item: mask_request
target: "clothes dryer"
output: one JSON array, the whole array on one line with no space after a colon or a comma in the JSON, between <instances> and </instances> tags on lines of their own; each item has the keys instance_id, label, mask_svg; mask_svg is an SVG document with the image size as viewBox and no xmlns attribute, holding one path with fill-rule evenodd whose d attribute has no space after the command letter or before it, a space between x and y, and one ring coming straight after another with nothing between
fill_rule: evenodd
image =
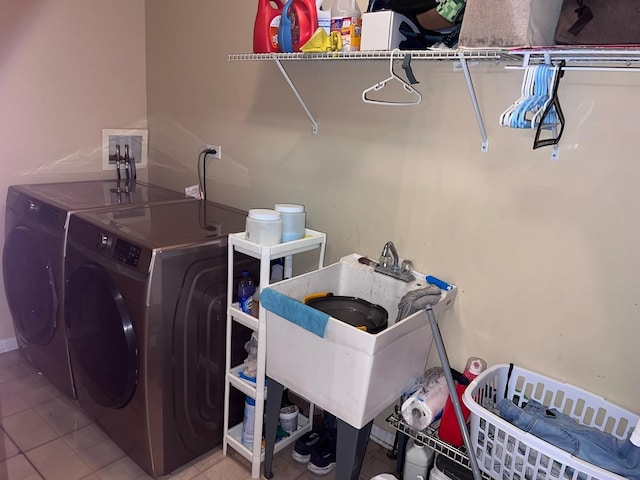
<instances>
[{"instance_id":1,"label":"clothes dryer","mask_svg":"<svg viewBox=\"0 0 640 480\"><path fill-rule=\"evenodd\" d=\"M65 273L67 286L66 305L67 332L79 403L89 416L135 461L151 476L166 474L222 443L223 429L228 233L244 231L246 212L222 205L196 201L143 207L116 212L86 212L75 214L70 219ZM234 328L233 342L234 362L241 363L246 356L244 345L251 335L248 330L238 331ZM242 256L236 270L246 269L258 273L257 260ZM243 400L240 396L232 402L234 422L242 419Z\"/></svg>"},{"instance_id":2,"label":"clothes dryer","mask_svg":"<svg viewBox=\"0 0 640 480\"><path fill-rule=\"evenodd\" d=\"M99 208L108 208L114 210L113 216L118 216L115 210L127 207L128 211L125 215L131 215L131 207L156 202L196 201L195 199L187 200L181 193L142 182L128 183L115 180L100 180L62 183L19 185L9 187L6 200L5 231L5 241L3 251L3 277L6 297L13 320L18 347L30 362L50 380L57 388L69 396L75 398L73 381L64 329L63 307L64 296L63 279L63 260L68 220L71 212Z\"/></svg>"}]
</instances>

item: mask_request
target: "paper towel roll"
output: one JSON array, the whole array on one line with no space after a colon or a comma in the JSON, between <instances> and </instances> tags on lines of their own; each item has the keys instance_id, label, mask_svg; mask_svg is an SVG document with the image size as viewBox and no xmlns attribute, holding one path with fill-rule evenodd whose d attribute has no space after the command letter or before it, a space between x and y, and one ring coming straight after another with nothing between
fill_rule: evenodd
<instances>
[{"instance_id":1,"label":"paper towel roll","mask_svg":"<svg viewBox=\"0 0 640 480\"><path fill-rule=\"evenodd\" d=\"M404 420L409 426L417 430L422 430L432 423L437 415L442 411L446 403L448 392L445 377L440 377L438 381L430 384L428 389L421 387L404 402L401 408L401 412Z\"/></svg>"}]
</instances>

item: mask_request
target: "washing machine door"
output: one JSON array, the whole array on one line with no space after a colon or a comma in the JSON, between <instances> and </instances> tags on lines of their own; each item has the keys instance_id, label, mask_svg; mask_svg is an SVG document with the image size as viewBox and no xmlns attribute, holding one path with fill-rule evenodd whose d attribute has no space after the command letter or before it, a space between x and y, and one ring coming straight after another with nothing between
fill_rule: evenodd
<instances>
[{"instance_id":1,"label":"washing machine door","mask_svg":"<svg viewBox=\"0 0 640 480\"><path fill-rule=\"evenodd\" d=\"M13 317L15 328L24 341L31 344L46 345L54 338L57 325L58 298L52 265L41 244L41 238L36 231L24 226L19 226L10 231L6 239L3 254L3 275L6 294L10 311Z\"/></svg>"},{"instance_id":2,"label":"washing machine door","mask_svg":"<svg viewBox=\"0 0 640 480\"><path fill-rule=\"evenodd\" d=\"M92 262L87 262L75 269L68 278L67 289L66 314L67 334L75 378L82 389L86 391L95 402L104 407L111 408L120 408L127 405L134 393L137 383L139 364L138 342L132 324L131 316L125 300L104 267Z\"/></svg>"}]
</instances>

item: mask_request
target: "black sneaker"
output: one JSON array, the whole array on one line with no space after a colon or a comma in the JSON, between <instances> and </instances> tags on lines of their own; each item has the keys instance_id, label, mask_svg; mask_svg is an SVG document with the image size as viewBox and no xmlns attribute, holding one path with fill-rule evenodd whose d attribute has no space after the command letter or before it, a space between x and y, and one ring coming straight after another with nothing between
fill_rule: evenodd
<instances>
[{"instance_id":1,"label":"black sneaker","mask_svg":"<svg viewBox=\"0 0 640 480\"><path fill-rule=\"evenodd\" d=\"M309 462L307 466L308 470L317 475L324 475L329 473L335 468L336 462L337 438L337 429L331 429L327 431L326 435L322 436L316 445L312 450Z\"/></svg>"},{"instance_id":2,"label":"black sneaker","mask_svg":"<svg viewBox=\"0 0 640 480\"><path fill-rule=\"evenodd\" d=\"M320 440L325 432L325 428L320 428L309 431L297 439L292 454L292 458L299 463L306 463L310 461L312 449Z\"/></svg>"}]
</instances>

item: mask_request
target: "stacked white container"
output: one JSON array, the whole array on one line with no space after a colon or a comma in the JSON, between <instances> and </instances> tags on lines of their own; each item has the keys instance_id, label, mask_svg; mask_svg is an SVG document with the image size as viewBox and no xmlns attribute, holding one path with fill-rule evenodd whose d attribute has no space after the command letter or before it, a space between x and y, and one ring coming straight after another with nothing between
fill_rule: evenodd
<instances>
[{"instance_id":1,"label":"stacked white container","mask_svg":"<svg viewBox=\"0 0 640 480\"><path fill-rule=\"evenodd\" d=\"M283 224L280 213L274 210L268 209L250 209L246 221L246 239L255 243L265 246L275 245L281 242Z\"/></svg>"},{"instance_id":2,"label":"stacked white container","mask_svg":"<svg viewBox=\"0 0 640 480\"><path fill-rule=\"evenodd\" d=\"M282 203L280 204L275 204L274 208L281 216L283 225L282 230L282 243L301 239L305 237L306 216L303 205ZM285 256L283 278L291 278L293 275L293 256Z\"/></svg>"},{"instance_id":3,"label":"stacked white container","mask_svg":"<svg viewBox=\"0 0 640 480\"><path fill-rule=\"evenodd\" d=\"M306 217L304 207L303 205L282 203L280 204L275 204L274 210L280 213L282 221L282 243L300 239L305 237L305 229Z\"/></svg>"}]
</instances>

